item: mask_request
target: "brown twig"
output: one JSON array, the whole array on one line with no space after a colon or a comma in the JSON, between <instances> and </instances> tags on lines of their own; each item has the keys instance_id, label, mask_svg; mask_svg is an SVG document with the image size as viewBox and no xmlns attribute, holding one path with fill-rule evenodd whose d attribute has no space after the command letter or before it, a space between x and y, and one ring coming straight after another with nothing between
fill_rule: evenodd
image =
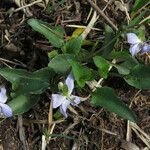
<instances>
[{"instance_id":1,"label":"brown twig","mask_svg":"<svg viewBox=\"0 0 150 150\"><path fill-rule=\"evenodd\" d=\"M100 10L100 8L94 3L90 0L87 0L91 5L99 14L100 15L111 25L113 29L117 31L118 29L116 25L106 16L102 10Z\"/></svg>"},{"instance_id":2,"label":"brown twig","mask_svg":"<svg viewBox=\"0 0 150 150\"><path fill-rule=\"evenodd\" d=\"M0 57L0 61L9 63L15 65L19 66L24 67L26 68L27 66L25 64L21 63L14 62Z\"/></svg>"}]
</instances>

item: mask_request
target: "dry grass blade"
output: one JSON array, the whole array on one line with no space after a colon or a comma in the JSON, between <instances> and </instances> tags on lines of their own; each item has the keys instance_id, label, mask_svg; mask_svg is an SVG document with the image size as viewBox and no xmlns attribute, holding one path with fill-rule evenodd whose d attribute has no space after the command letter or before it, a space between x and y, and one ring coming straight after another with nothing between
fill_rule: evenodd
<instances>
[{"instance_id":1,"label":"dry grass blade","mask_svg":"<svg viewBox=\"0 0 150 150\"><path fill-rule=\"evenodd\" d=\"M126 137L126 141L129 141L127 142L131 141L131 134L132 136L130 123L131 122L127 121L127 130Z\"/></svg>"},{"instance_id":2,"label":"dry grass blade","mask_svg":"<svg viewBox=\"0 0 150 150\"><path fill-rule=\"evenodd\" d=\"M130 122L130 125L132 129L137 135L146 145L149 149L150 147L150 138L138 125L132 122Z\"/></svg>"},{"instance_id":3,"label":"dry grass blade","mask_svg":"<svg viewBox=\"0 0 150 150\"><path fill-rule=\"evenodd\" d=\"M126 141L129 141L127 142L131 141L132 134L131 129L130 121L128 121L127 124L127 130L126 137ZM129 108L131 108L135 99L139 94L141 91L142 90L138 90L138 92L136 92L136 93L132 99L130 103Z\"/></svg>"},{"instance_id":4,"label":"dry grass blade","mask_svg":"<svg viewBox=\"0 0 150 150\"><path fill-rule=\"evenodd\" d=\"M92 18L86 28L81 35L82 37L82 39L86 39L87 36L91 30L91 29L94 25L98 18L97 19L97 14L95 10L92 17Z\"/></svg>"},{"instance_id":5,"label":"dry grass blade","mask_svg":"<svg viewBox=\"0 0 150 150\"><path fill-rule=\"evenodd\" d=\"M13 12L17 12L28 7L32 7L31 6L41 2L44 0L38 0L36 1L35 1L31 3L24 6L18 8L13 11Z\"/></svg>"},{"instance_id":6,"label":"dry grass blade","mask_svg":"<svg viewBox=\"0 0 150 150\"><path fill-rule=\"evenodd\" d=\"M48 124L48 121L46 120L37 120L29 119L31 120L27 119L23 119L23 123L27 125L30 124ZM66 121L63 119L59 119L61 120L53 121L52 120L52 124L56 124Z\"/></svg>"},{"instance_id":7,"label":"dry grass blade","mask_svg":"<svg viewBox=\"0 0 150 150\"><path fill-rule=\"evenodd\" d=\"M123 141L121 145L122 148L126 150L140 150L140 148L136 145L130 142L124 141Z\"/></svg>"},{"instance_id":8,"label":"dry grass blade","mask_svg":"<svg viewBox=\"0 0 150 150\"><path fill-rule=\"evenodd\" d=\"M88 26L78 25L65 25L68 27L77 28L86 29L87 27ZM100 31L102 30L97 28L91 27L91 29L96 31ZM90 28L89 26L88 28Z\"/></svg>"},{"instance_id":9,"label":"dry grass blade","mask_svg":"<svg viewBox=\"0 0 150 150\"><path fill-rule=\"evenodd\" d=\"M19 136L21 141L23 145L23 149L25 150L29 150L29 148L28 144L26 140L25 133L24 129L23 124L22 116L18 116L18 122L19 132Z\"/></svg>"},{"instance_id":10,"label":"dry grass blade","mask_svg":"<svg viewBox=\"0 0 150 150\"><path fill-rule=\"evenodd\" d=\"M48 116L48 134L52 134L55 126L55 123L53 123L53 114L52 101L50 101L49 111ZM47 142L48 144L51 139L51 138L50 136L47 140L45 135L42 135L42 150L45 150L46 148ZM49 95L48 96L49 98Z\"/></svg>"},{"instance_id":11,"label":"dry grass blade","mask_svg":"<svg viewBox=\"0 0 150 150\"><path fill-rule=\"evenodd\" d=\"M25 64L21 63L17 63L3 58L0 58L0 61L9 63L15 65L23 67L27 67Z\"/></svg>"}]
</instances>

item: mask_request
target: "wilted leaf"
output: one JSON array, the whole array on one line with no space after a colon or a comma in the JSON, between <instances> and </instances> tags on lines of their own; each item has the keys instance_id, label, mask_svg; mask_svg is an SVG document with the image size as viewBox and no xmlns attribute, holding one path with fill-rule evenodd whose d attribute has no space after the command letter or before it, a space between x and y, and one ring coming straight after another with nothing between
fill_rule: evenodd
<instances>
[{"instance_id":1,"label":"wilted leaf","mask_svg":"<svg viewBox=\"0 0 150 150\"><path fill-rule=\"evenodd\" d=\"M140 150L140 148L136 145L133 143L126 141L122 141L121 146L124 150Z\"/></svg>"}]
</instances>

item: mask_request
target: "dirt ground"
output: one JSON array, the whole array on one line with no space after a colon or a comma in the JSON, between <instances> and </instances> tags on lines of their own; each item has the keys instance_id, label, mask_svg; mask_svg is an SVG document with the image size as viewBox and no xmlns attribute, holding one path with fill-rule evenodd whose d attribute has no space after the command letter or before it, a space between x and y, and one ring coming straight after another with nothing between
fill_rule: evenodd
<instances>
[{"instance_id":1,"label":"dirt ground","mask_svg":"<svg viewBox=\"0 0 150 150\"><path fill-rule=\"evenodd\" d=\"M66 4L62 1L58 1L59 3L52 1L52 6L48 9L45 10L43 5L38 4L34 5L23 11L22 9L15 12L13 11L20 7L15 4L16 3L8 0L4 1L0 0L0 5L0 57L13 62L1 61L0 63L0 67L10 66L14 68L22 68L33 71L46 66L48 63L47 53L52 50L51 45L38 33L33 31L27 24L27 20L30 18L37 18L47 22L53 25L62 25L65 29L68 35L71 34L74 29L66 26L69 24L88 25L86 20L91 6L85 1L68 0ZM53 134L64 134L69 137L58 137L56 136L52 137L47 147L48 150L137 150L137 146L142 150L147 146L145 144L133 130L132 131L131 136L133 145L129 148L129 143L126 142L127 126L127 122L113 113L111 113L102 108L95 108L88 100L82 103L75 109L79 115L70 112L68 118L55 123ZM18 117L9 118L1 121L0 126L0 149L9 150L24 150L22 149L36 150L41 149L43 132L48 126L48 121L47 121L50 103L48 91L42 95L39 103L28 112ZM136 90L128 85L123 81L117 81L113 78L107 82L107 85L113 86L122 100L134 110L138 117L138 125L145 133L150 134L150 91L145 90L145 91ZM110 17L115 24L120 25L125 16L124 13L109 6L105 13ZM103 31L105 22L102 18L97 21L96 27L100 29L100 31L93 31L88 37L94 39L103 39ZM97 5L102 9L107 5L106 1L99 1ZM6 88L10 88L8 82Z\"/></svg>"}]
</instances>

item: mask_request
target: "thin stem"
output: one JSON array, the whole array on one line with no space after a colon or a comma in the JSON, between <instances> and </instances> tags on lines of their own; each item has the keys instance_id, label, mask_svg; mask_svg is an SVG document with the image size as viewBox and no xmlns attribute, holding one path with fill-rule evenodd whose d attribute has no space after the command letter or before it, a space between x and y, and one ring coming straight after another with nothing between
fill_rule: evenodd
<instances>
[{"instance_id":1,"label":"thin stem","mask_svg":"<svg viewBox=\"0 0 150 150\"><path fill-rule=\"evenodd\" d=\"M111 45L109 44L112 44L121 34L122 33L118 33L107 45L96 51L88 56L85 60L88 60L94 56L95 56L101 52L103 50L109 46Z\"/></svg>"}]
</instances>

